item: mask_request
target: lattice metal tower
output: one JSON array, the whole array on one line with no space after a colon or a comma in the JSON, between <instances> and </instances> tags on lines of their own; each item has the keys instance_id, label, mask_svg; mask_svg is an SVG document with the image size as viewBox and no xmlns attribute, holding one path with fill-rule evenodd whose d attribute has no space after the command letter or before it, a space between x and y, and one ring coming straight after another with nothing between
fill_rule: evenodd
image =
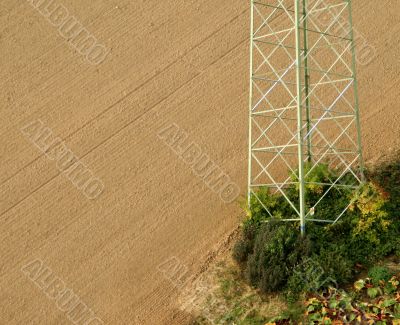
<instances>
[{"instance_id":1,"label":"lattice metal tower","mask_svg":"<svg viewBox=\"0 0 400 325\"><path fill-rule=\"evenodd\" d=\"M249 205L255 197L262 203L258 195L260 188L268 188L270 192L283 195L293 210L292 217L282 220L289 221L299 221L304 234L306 221L335 223L351 205L347 205L328 220L318 219L318 210L331 191L352 191L360 186L364 179L357 88L355 47L353 33L351 0L252 0L251 5L251 45L250 49L251 63L249 124L249 162L248 193ZM337 172L336 178L323 183L313 182L309 175L322 164L328 165ZM323 186L324 190L319 200L311 206L307 201L306 193L308 187L313 185ZM298 199L294 200L289 198L286 193L288 186L298 190ZM295 177L288 176L287 170ZM269 212L268 206L263 207Z\"/></svg>"}]
</instances>

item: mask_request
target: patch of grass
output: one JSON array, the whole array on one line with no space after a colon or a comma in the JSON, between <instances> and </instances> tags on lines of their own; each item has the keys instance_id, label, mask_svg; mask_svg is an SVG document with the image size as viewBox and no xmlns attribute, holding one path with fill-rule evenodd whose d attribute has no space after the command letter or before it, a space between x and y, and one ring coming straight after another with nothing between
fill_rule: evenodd
<instances>
[{"instance_id":1,"label":"patch of grass","mask_svg":"<svg viewBox=\"0 0 400 325\"><path fill-rule=\"evenodd\" d=\"M250 287L243 278L241 271L233 262L216 265L211 277L215 283L212 287L205 302L201 307L202 313L193 324L198 325L223 324L252 325L264 325L270 318L280 314L286 307L284 300L278 295L263 295L258 291Z\"/></svg>"}]
</instances>

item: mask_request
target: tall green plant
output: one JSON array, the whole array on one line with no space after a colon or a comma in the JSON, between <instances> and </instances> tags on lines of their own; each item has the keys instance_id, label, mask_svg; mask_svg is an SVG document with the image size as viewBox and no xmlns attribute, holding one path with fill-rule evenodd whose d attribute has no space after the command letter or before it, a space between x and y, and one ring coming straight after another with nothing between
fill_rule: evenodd
<instances>
[{"instance_id":1,"label":"tall green plant","mask_svg":"<svg viewBox=\"0 0 400 325\"><path fill-rule=\"evenodd\" d=\"M355 192L350 205L350 211L355 211L353 222L354 226L352 232L352 237L363 237L367 240L379 246L381 234L387 232L391 222L388 214L385 208L386 200L381 191L379 191L378 187L371 183L366 183L359 190Z\"/></svg>"}]
</instances>

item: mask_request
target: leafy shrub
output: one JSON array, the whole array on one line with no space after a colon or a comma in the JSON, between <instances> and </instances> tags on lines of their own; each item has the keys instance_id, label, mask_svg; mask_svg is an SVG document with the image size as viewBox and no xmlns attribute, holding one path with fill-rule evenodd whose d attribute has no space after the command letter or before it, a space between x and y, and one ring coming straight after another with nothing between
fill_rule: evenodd
<instances>
[{"instance_id":1,"label":"leafy shrub","mask_svg":"<svg viewBox=\"0 0 400 325\"><path fill-rule=\"evenodd\" d=\"M326 293L311 297L306 303L306 311L305 316L309 322L316 322L319 324L348 323L367 324L400 324L400 303L398 298L400 294L399 282L397 277L393 277L385 281L381 281L376 287L369 278L359 280L354 283L355 292L348 292L334 288L329 288L328 292Z\"/></svg>"},{"instance_id":2,"label":"leafy shrub","mask_svg":"<svg viewBox=\"0 0 400 325\"><path fill-rule=\"evenodd\" d=\"M251 196L250 203L250 208L248 207L246 201L245 209L247 214L247 218L243 224L244 229L251 227L259 227L266 222L272 218L277 219L281 219L283 215L287 216L287 212L294 213L288 207L288 202L284 200L282 196L276 195L271 194L268 189L262 188L258 192Z\"/></svg>"},{"instance_id":3,"label":"leafy shrub","mask_svg":"<svg viewBox=\"0 0 400 325\"><path fill-rule=\"evenodd\" d=\"M400 257L400 152L378 166L377 166L367 174L369 179L377 186L384 195L386 199L384 209L389 215L392 223L389 227L388 233L385 238L381 242L385 252L394 253Z\"/></svg>"},{"instance_id":4,"label":"leafy shrub","mask_svg":"<svg viewBox=\"0 0 400 325\"><path fill-rule=\"evenodd\" d=\"M386 198L389 198L386 205L386 210L395 217L398 222L400 218L400 151L397 155L385 162L377 166L372 170L367 173L368 178L378 186L380 187L385 194Z\"/></svg>"},{"instance_id":5,"label":"leafy shrub","mask_svg":"<svg viewBox=\"0 0 400 325\"><path fill-rule=\"evenodd\" d=\"M347 291L332 287L317 293L310 294L304 304L303 319L299 323L299 315L291 315L285 312L269 321L266 325L281 324L383 324L400 324L400 284L398 276L394 276L385 281L380 281L378 285L374 285L371 278L361 279L355 282L353 291Z\"/></svg>"},{"instance_id":6,"label":"leafy shrub","mask_svg":"<svg viewBox=\"0 0 400 325\"><path fill-rule=\"evenodd\" d=\"M243 229L241 237L235 244L233 248L233 258L240 264L247 262L248 257L253 251L254 243L259 226L256 225L249 222Z\"/></svg>"},{"instance_id":7,"label":"leafy shrub","mask_svg":"<svg viewBox=\"0 0 400 325\"><path fill-rule=\"evenodd\" d=\"M375 266L371 268L370 269L368 273L368 277L371 278L371 281L373 285L378 286L381 280L382 281L387 281L391 278L392 274L388 268L386 267L379 266Z\"/></svg>"},{"instance_id":8,"label":"leafy shrub","mask_svg":"<svg viewBox=\"0 0 400 325\"><path fill-rule=\"evenodd\" d=\"M233 257L240 263L247 278L252 285L259 288L264 292L286 291L288 299L293 300L303 291L314 291L327 286L329 283L346 284L354 278L354 265L358 263L368 266L372 265L381 258L395 252L400 253L400 159L399 162L382 166L368 176L371 180L354 193L345 189L328 191L329 187L326 183L331 183L337 179L338 173L324 164L312 167L306 163L307 182L306 189L306 206L313 206L323 194L325 199L319 204L314 218L324 220L332 220L332 216L338 214L350 205L349 209L337 223L328 225L310 222L307 226L307 236L303 239L298 232L299 223L283 223L278 220L295 218L293 210L283 196L270 193L267 189L262 189L253 196L247 218L243 224L243 230L241 238L235 246ZM298 190L294 184L285 189L286 196L293 202L298 202ZM294 182L298 180L297 173L290 176ZM319 270L321 277L316 280L315 271ZM314 267L310 268L305 265L310 262ZM344 178L352 176L346 174Z\"/></svg>"},{"instance_id":9,"label":"leafy shrub","mask_svg":"<svg viewBox=\"0 0 400 325\"><path fill-rule=\"evenodd\" d=\"M335 286L347 283L353 278L353 262L345 257L342 252L329 249L322 249L319 253L303 259L300 264L296 265L290 278L288 279L286 295L288 302L293 303L297 301L302 292L316 292L320 289L330 286Z\"/></svg>"},{"instance_id":10,"label":"leafy shrub","mask_svg":"<svg viewBox=\"0 0 400 325\"><path fill-rule=\"evenodd\" d=\"M350 211L358 210L354 217L353 222L354 224L352 232L352 238L360 236L377 245L380 245L380 235L387 232L391 222L387 213L384 208L386 201L382 193L379 192L378 187L371 183L367 183L361 187L359 191L356 191L352 199L350 207Z\"/></svg>"},{"instance_id":11,"label":"leafy shrub","mask_svg":"<svg viewBox=\"0 0 400 325\"><path fill-rule=\"evenodd\" d=\"M302 238L299 232L293 224L271 222L262 225L255 239L254 252L249 256L246 268L246 274L249 281L252 285L260 288L262 292L275 292L283 289L286 285L289 277L293 271L293 268L299 263L303 256L309 255L310 251L310 244L307 238Z\"/></svg>"},{"instance_id":12,"label":"leafy shrub","mask_svg":"<svg viewBox=\"0 0 400 325\"><path fill-rule=\"evenodd\" d=\"M336 245L331 245L318 251L318 255L313 255L316 262L323 270L326 277L339 284L345 284L349 282L353 277L353 271L354 262L347 257L346 250L344 246Z\"/></svg>"},{"instance_id":13,"label":"leafy shrub","mask_svg":"<svg viewBox=\"0 0 400 325\"><path fill-rule=\"evenodd\" d=\"M320 185L330 183L332 179L337 179L338 175L334 170L330 169L328 165L323 163L316 165L312 165L307 162L304 166L304 171L307 176L306 179L307 184L306 185L306 191L320 195L323 194L325 189L326 189L326 185ZM299 178L298 172L291 174L291 178L293 182L298 182ZM298 192L299 186L298 184L294 187Z\"/></svg>"},{"instance_id":14,"label":"leafy shrub","mask_svg":"<svg viewBox=\"0 0 400 325\"><path fill-rule=\"evenodd\" d=\"M248 257L252 250L251 249L251 242L248 240L242 239L235 243L233 250L233 257L237 262L242 263L246 262Z\"/></svg>"}]
</instances>

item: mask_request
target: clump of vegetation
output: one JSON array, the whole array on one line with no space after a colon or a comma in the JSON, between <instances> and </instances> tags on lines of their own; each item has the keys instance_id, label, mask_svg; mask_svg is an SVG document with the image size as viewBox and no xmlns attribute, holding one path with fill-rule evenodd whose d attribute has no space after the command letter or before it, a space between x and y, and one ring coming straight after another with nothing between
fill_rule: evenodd
<instances>
[{"instance_id":1,"label":"clump of vegetation","mask_svg":"<svg viewBox=\"0 0 400 325\"><path fill-rule=\"evenodd\" d=\"M349 291L333 287L328 288L315 294L309 294L302 307L302 314L291 315L285 312L269 321L266 325L279 324L366 324L400 324L400 284L398 276L393 276L387 280L380 280L376 286L372 279L368 278L357 280L354 284L353 290Z\"/></svg>"},{"instance_id":2,"label":"clump of vegetation","mask_svg":"<svg viewBox=\"0 0 400 325\"><path fill-rule=\"evenodd\" d=\"M346 208L350 207L342 216L339 221L333 224L310 222L306 225L306 236L300 236L298 223L282 222L282 219L294 219L298 216L283 195L274 194L265 189L260 190L251 200L251 208L246 207L247 217L243 222L241 235L233 250L233 257L239 267L236 283L246 282L259 292L258 297L268 297L271 293L285 298L286 304L280 312L280 316L270 319L268 324L341 324L353 323L370 324L400 324L400 275L393 272L379 263L387 256L397 256L397 263L400 259L400 154L398 159L384 163L366 173L367 182L356 191L348 189L329 191L328 184L338 179L339 174L323 163L313 168L309 165L305 166L308 179L306 185L306 206L311 207L324 195L324 199L318 207L313 218L321 220L331 220ZM265 324L267 317L261 312L263 303L256 307L251 303L243 307L233 306L220 318L221 324ZM298 202L298 189L293 185L285 189L285 195L293 202ZM299 176L295 173L290 176L295 183ZM350 179L350 175L344 175L345 182ZM368 277L365 278L365 272L368 268ZM348 287L354 282L352 289Z\"/></svg>"},{"instance_id":3,"label":"clump of vegetation","mask_svg":"<svg viewBox=\"0 0 400 325\"><path fill-rule=\"evenodd\" d=\"M236 265L230 262L222 261L214 266L210 272L213 276L210 285L210 289L204 303L198 308L201 313L191 324L196 325L225 324L256 325L264 325L271 318L279 314L285 308L285 304L279 296L267 296L261 295L255 290L247 285Z\"/></svg>"},{"instance_id":4,"label":"clump of vegetation","mask_svg":"<svg viewBox=\"0 0 400 325\"><path fill-rule=\"evenodd\" d=\"M315 296L306 301L305 308L306 309L305 316L307 320L317 322L320 324L331 324L335 321L341 321L341 323L382 324L400 324L400 291L398 277L394 276L386 281L382 280L376 286L370 278L358 280L354 285L355 290L349 293L343 290L333 288L329 288L324 295Z\"/></svg>"},{"instance_id":5,"label":"clump of vegetation","mask_svg":"<svg viewBox=\"0 0 400 325\"><path fill-rule=\"evenodd\" d=\"M392 273L387 267L381 266L375 266L369 269L368 276L370 278L373 285L378 286L381 281L387 281L391 278L392 274Z\"/></svg>"},{"instance_id":6,"label":"clump of vegetation","mask_svg":"<svg viewBox=\"0 0 400 325\"><path fill-rule=\"evenodd\" d=\"M400 231L400 152L397 155L388 159L367 173L368 178L377 186L384 195L386 199L383 209L388 213L389 217L392 222L389 226L384 238L383 237L378 248L382 250L382 254L386 254L387 251L395 250L397 256L400 256L400 241L399 237Z\"/></svg>"},{"instance_id":7,"label":"clump of vegetation","mask_svg":"<svg viewBox=\"0 0 400 325\"><path fill-rule=\"evenodd\" d=\"M400 191L388 187L399 186L400 166L395 170L394 165L389 165L396 178L380 169L369 173L369 181L355 192L349 189L337 190L329 190L329 183L335 182L339 177L337 172L322 164L313 168L306 166L307 181L306 192L307 206L313 206L324 194L324 199L318 207L315 218L322 220L330 220L348 206L351 206L336 224L307 223L307 236L300 236L298 224L279 222L282 218L289 219L295 217L289 203L282 195L272 194L267 189L263 189L252 197L251 206L247 211L247 218L243 224L242 236L233 249L233 257L238 262L250 284L259 289L264 293L284 292L291 303L297 299L302 292L315 291L333 284L340 285L348 283L353 280L358 271L355 265L370 266L383 257L400 251L399 246L400 231L398 213L399 203ZM285 195L293 202L298 202L298 190L294 185L285 190ZM294 173L291 177L295 181L298 176Z\"/></svg>"},{"instance_id":8,"label":"clump of vegetation","mask_svg":"<svg viewBox=\"0 0 400 325\"><path fill-rule=\"evenodd\" d=\"M253 251L248 257L246 268L246 274L247 278L252 285L261 289L262 292L276 292L286 285L288 279L292 274L293 268L300 263L303 257L309 255L311 250L310 243L308 238L302 238L294 228L294 224L284 223L278 223L271 222L262 225L255 239Z\"/></svg>"}]
</instances>

